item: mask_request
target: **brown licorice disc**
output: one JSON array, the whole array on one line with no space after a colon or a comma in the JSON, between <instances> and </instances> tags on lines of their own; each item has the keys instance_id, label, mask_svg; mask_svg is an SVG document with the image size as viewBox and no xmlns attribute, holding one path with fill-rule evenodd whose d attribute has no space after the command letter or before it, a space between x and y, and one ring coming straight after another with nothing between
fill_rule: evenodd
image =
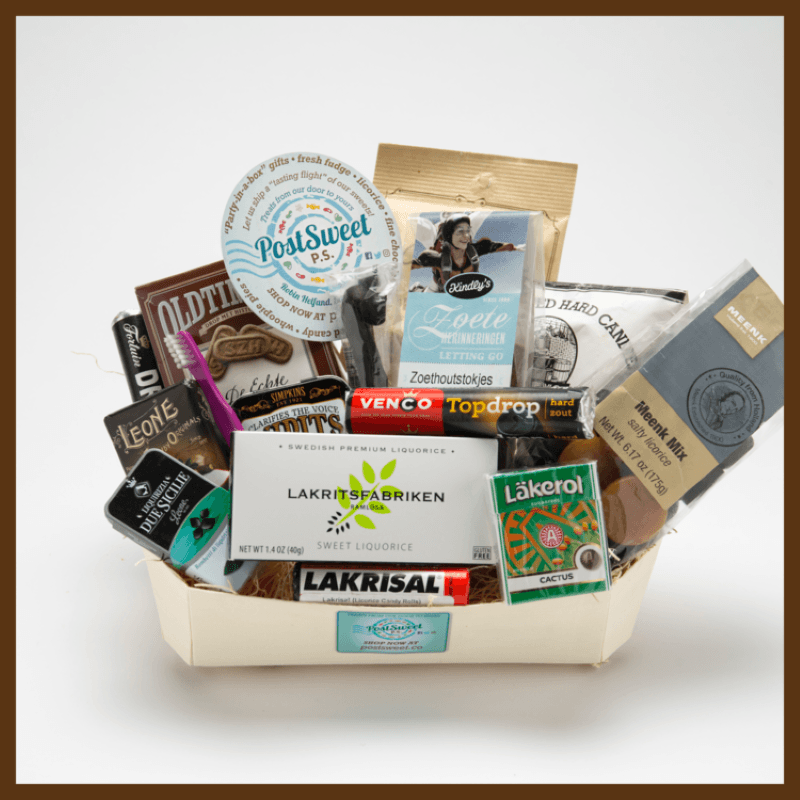
<instances>
[{"instance_id":1,"label":"brown licorice disc","mask_svg":"<svg viewBox=\"0 0 800 800\"><path fill-rule=\"evenodd\" d=\"M580 461L594 460L597 462L598 478L601 488L604 489L612 483L620 478L622 474L621 466L615 454L606 444L601 437L596 435L591 439L571 441L559 456L559 463L568 464Z\"/></svg>"},{"instance_id":2,"label":"brown licorice disc","mask_svg":"<svg viewBox=\"0 0 800 800\"><path fill-rule=\"evenodd\" d=\"M642 483L635 476L626 476L614 482L602 491L602 501L606 530L609 540L614 543L627 545L642 544L654 536L665 524L668 514L649 493Z\"/></svg>"}]
</instances>

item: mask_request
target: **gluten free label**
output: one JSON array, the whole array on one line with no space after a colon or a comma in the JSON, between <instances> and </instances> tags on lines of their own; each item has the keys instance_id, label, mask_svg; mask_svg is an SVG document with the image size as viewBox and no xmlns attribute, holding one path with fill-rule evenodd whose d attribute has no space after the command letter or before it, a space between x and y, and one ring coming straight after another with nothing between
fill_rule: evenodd
<instances>
[{"instance_id":1,"label":"gluten free label","mask_svg":"<svg viewBox=\"0 0 800 800\"><path fill-rule=\"evenodd\" d=\"M332 274L385 263L396 271L401 259L401 238L391 210L381 194L368 179L340 160L316 153L291 152L257 164L237 184L226 205L222 226L222 245L225 263L233 284L247 305L269 325L304 340L332 341L343 337L339 299L330 293Z\"/></svg>"}]
</instances>

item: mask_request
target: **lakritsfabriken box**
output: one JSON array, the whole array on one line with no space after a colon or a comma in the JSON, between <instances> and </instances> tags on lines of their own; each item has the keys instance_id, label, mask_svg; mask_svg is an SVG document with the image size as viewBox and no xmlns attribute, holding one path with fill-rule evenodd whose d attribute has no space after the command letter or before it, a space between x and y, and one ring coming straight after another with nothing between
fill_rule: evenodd
<instances>
[{"instance_id":1,"label":"lakritsfabriken box","mask_svg":"<svg viewBox=\"0 0 800 800\"><path fill-rule=\"evenodd\" d=\"M322 561L433 564L492 564L495 551L484 476L495 471L498 457L497 439L433 436L342 435L318 433L235 431L231 439L231 558L270 561Z\"/></svg>"}]
</instances>

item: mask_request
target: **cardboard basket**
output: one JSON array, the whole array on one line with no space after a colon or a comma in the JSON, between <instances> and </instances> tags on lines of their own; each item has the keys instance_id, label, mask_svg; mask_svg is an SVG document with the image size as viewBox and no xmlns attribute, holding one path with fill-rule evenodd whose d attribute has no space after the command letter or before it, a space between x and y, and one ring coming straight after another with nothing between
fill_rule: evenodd
<instances>
[{"instance_id":1,"label":"cardboard basket","mask_svg":"<svg viewBox=\"0 0 800 800\"><path fill-rule=\"evenodd\" d=\"M391 607L341 606L246 597L208 589L190 587L175 571L148 553L147 563L164 639L189 666L251 666L328 664L463 663L540 663L595 664L604 661L630 637L660 544L654 546L614 582L610 591L542 600L511 607L499 602L455 607ZM447 649L439 653L337 653L337 613L343 609L391 614L445 613L450 615Z\"/></svg>"}]
</instances>

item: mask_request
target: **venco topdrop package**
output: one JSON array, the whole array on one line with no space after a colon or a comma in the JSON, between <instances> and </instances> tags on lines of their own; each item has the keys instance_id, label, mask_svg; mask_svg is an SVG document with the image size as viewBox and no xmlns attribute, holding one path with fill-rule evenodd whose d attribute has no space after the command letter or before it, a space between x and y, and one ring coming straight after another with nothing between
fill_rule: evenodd
<instances>
[{"instance_id":1,"label":"venco topdrop package","mask_svg":"<svg viewBox=\"0 0 800 800\"><path fill-rule=\"evenodd\" d=\"M254 164L232 188L220 225L220 262L155 269L136 290L142 313L122 312L113 322L133 403L106 415L106 427L123 469L105 512L113 527L144 547L164 638L187 663L199 665L488 662L601 663L630 637L662 535L783 418L783 305L747 263L692 303L681 289L605 286L600 265L596 285L558 282L577 169L576 165L381 144L373 181L338 158L313 152L290 151Z\"/></svg>"}]
</instances>

